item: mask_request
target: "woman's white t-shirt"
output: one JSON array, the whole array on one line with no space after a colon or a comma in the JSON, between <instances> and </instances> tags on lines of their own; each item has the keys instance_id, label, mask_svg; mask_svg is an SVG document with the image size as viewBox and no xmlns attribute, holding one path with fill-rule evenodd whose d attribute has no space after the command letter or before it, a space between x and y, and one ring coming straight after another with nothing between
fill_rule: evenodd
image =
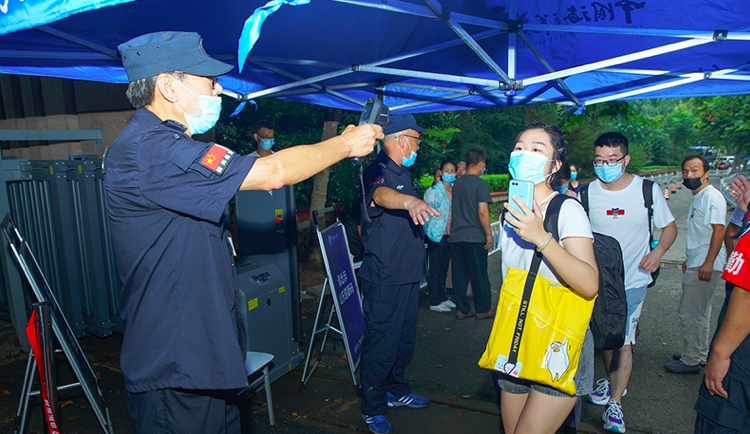
<instances>
[{"instance_id":1,"label":"woman's white t-shirt","mask_svg":"<svg viewBox=\"0 0 750 434\"><path fill-rule=\"evenodd\" d=\"M509 268L515 268L528 271L536 249L536 245L525 241L518 236L510 226L504 224L500 232L500 241L499 245L502 256L502 274L504 279ZM593 235L588 217L582 206L578 201L571 198L564 201L561 207L558 220L558 232L560 236L559 242L562 246L562 240L571 237L578 237L589 238L593 241ZM559 277L549 266L547 259L543 258L539 271L540 275L554 282L562 282ZM545 210L542 217L547 216Z\"/></svg>"}]
</instances>

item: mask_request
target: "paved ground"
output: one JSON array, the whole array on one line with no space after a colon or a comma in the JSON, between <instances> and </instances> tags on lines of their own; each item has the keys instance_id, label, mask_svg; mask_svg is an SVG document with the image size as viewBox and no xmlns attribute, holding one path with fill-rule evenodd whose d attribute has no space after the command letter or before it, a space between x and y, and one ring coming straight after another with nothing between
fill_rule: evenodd
<instances>
[{"instance_id":1,"label":"paved ground","mask_svg":"<svg viewBox=\"0 0 750 434\"><path fill-rule=\"evenodd\" d=\"M496 395L488 373L476 365L490 331L491 321L456 321L452 315L429 311L427 297L424 293L420 300L419 327L414 355L406 374L415 391L430 398L434 404L423 410L395 409L387 413L396 433L443 433L502 432ZM694 417L693 406L702 375L680 376L664 372L662 366L681 346L677 314L682 275L677 265L684 259L686 220L691 194L684 188L671 195L669 204L676 217L679 230L678 240L666 256L657 286L650 289L642 317L639 341L636 347L634 372L624 404L628 433L691 433ZM259 394L242 404L243 433L327 433L366 432L366 427L359 417L359 400L352 385L341 342L333 342L326 350L320 366L304 390L300 392L301 367L284 376L272 385L277 423L275 427L268 427L264 393ZM97 375L117 433L134 433L128 417L118 360L121 335L105 338L85 337L81 343ZM12 345L11 324L0 322L0 432L12 432L27 355ZM85 398L78 389L61 392L63 433L96 433L101 431ZM601 407L584 404L581 432L601 433ZM32 399L28 432L41 432L41 407L37 399ZM494 298L500 286L500 254L490 258L491 278ZM714 322L725 295L720 288L714 298ZM312 328L313 314L307 313L302 328L309 335ZM303 304L307 312L315 312L317 305L314 299L306 299ZM59 365L63 381L71 378L62 361ZM597 357L597 374L602 375L601 363Z\"/></svg>"}]
</instances>

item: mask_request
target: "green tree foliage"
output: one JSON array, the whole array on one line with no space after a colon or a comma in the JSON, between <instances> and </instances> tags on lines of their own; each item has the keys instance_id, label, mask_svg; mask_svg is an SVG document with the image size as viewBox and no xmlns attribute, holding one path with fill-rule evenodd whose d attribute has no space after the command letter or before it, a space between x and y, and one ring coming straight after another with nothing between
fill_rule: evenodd
<instances>
[{"instance_id":1,"label":"green tree foliage","mask_svg":"<svg viewBox=\"0 0 750 434\"><path fill-rule=\"evenodd\" d=\"M276 99L259 99L256 106L248 104L245 108L237 117L229 118L229 114L236 108L237 103L229 103L223 104L222 115L216 127L216 140L226 146L240 154L245 155L253 152L257 145L253 137L255 123L262 119L273 121L275 141L274 152L298 144L310 144L319 142L324 119L324 107ZM312 179L295 184L295 195L297 202L297 207L304 207L309 205L310 195L312 191Z\"/></svg>"},{"instance_id":2,"label":"green tree foliage","mask_svg":"<svg viewBox=\"0 0 750 434\"><path fill-rule=\"evenodd\" d=\"M750 112L750 95L737 95L739 96L721 97L695 98L692 102L692 108L696 118L696 129L701 134L696 144L707 146L713 146L725 152L741 157L750 154ZM736 157L735 161L740 160Z\"/></svg>"},{"instance_id":3,"label":"green tree foliage","mask_svg":"<svg viewBox=\"0 0 750 434\"><path fill-rule=\"evenodd\" d=\"M577 165L581 178L594 177L592 164L594 140L606 131L620 131L629 138L631 161L628 169L634 172L646 166L678 166L690 146L712 146L740 157L750 154L750 95L684 99L623 101L598 104L586 107L579 115L568 107L546 104L535 107L534 114L539 121L557 124L566 132L569 144L568 161ZM448 111L415 115L419 124L428 129L424 134L417 160L410 170L415 180L431 179L443 160L461 161L468 149L481 148L487 153L487 174L507 174L508 159L518 133L526 123L526 107L516 106L468 111ZM217 140L243 154L254 151L253 126L260 119L271 119L275 124L276 150L297 144L316 143L320 138L325 111L322 107L280 100L264 99L258 101L257 108L249 105L236 119L226 117L237 105L226 103L224 115L216 130ZM331 167L327 201L357 206L359 192L359 167L346 160ZM309 180L295 185L299 208L308 205L313 182ZM340 124L341 129L359 121L359 112L346 112ZM374 152L366 162L374 158Z\"/></svg>"},{"instance_id":4,"label":"green tree foliage","mask_svg":"<svg viewBox=\"0 0 750 434\"><path fill-rule=\"evenodd\" d=\"M486 154L487 173L507 173L508 158L518 132L525 124L525 107L508 107L507 108L489 109L432 114L438 116L442 114L462 133L456 135L451 142L452 148L450 155L455 162L464 160L466 152L473 148L483 149Z\"/></svg>"}]
</instances>

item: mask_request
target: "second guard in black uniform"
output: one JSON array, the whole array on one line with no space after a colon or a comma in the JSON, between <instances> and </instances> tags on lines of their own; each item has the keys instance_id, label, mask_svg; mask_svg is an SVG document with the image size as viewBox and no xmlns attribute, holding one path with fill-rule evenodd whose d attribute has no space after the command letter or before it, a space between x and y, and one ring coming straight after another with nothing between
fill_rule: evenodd
<instances>
[{"instance_id":1,"label":"second guard in black uniform","mask_svg":"<svg viewBox=\"0 0 750 434\"><path fill-rule=\"evenodd\" d=\"M383 149L364 172L365 198L362 213L362 240L364 247L364 259L358 275L362 282L363 306L366 330L361 359L362 415L370 430L375 433L391 433L391 426L384 416L387 407L400 407L423 408L429 405L429 400L412 392L404 377L404 371L415 341L420 281L426 276L425 254L423 225L429 218L440 214L417 196L408 167L414 163L419 149L420 133L425 130L418 126L413 116L401 114L392 116L384 131L385 136Z\"/></svg>"}]
</instances>

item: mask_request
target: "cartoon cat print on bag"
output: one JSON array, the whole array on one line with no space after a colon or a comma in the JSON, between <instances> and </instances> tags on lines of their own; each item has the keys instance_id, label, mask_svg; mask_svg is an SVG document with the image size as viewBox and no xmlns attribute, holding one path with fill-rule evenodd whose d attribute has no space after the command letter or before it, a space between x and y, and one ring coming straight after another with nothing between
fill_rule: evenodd
<instances>
[{"instance_id":1,"label":"cartoon cat print on bag","mask_svg":"<svg viewBox=\"0 0 750 434\"><path fill-rule=\"evenodd\" d=\"M566 372L570 364L570 361L568 353L568 339L566 339L564 343L561 343L556 341L551 343L544 357L544 362L542 367L548 369L552 377L552 381L555 382L561 379L562 375Z\"/></svg>"}]
</instances>

